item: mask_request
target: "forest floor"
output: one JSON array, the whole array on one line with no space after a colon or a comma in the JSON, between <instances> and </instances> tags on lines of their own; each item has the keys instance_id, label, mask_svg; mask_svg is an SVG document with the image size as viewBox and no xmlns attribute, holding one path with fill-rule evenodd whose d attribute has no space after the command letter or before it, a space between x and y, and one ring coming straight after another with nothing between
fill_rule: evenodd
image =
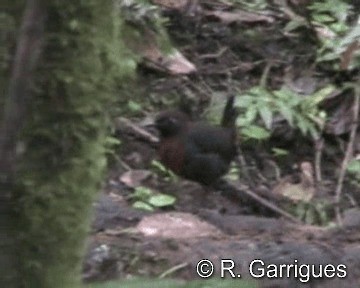
<instances>
[{"instance_id":1,"label":"forest floor","mask_svg":"<svg viewBox=\"0 0 360 288\"><path fill-rule=\"evenodd\" d=\"M294 264L296 259L299 264L330 265L346 265L347 277L322 278L301 282L305 277L285 277L274 279L260 279L261 287L360 287L360 232L359 187L346 176L341 201L342 226L337 225L333 201L351 125L351 97L343 97L348 91L336 89L320 104L330 117L324 132L322 145L292 127L279 115L273 117L271 136L264 140L239 141L240 156L227 178L231 182L236 174L240 179L236 198L226 189L215 189L174 177L152 163L156 158L156 132L146 129L144 124L158 111L170 107L180 106L198 119L214 122L219 121L220 107L230 93L240 93L265 82L268 89L277 90L285 85L301 97L305 97L332 83L344 81L343 76L314 63L317 46L307 29L285 34L284 27L289 20L277 10L264 14L252 14L236 8L223 6L225 2L199 1L196 7L186 11L171 10L168 31L175 46L197 70L190 75L173 75L142 67L138 79L141 88L136 97L138 103L144 103L143 110L126 119L127 127L118 130L116 134L121 143L118 153L113 159L101 195L95 204L96 212L84 267L84 280L89 281L137 276L152 277L171 277L185 279L201 279L196 273L196 265L202 258L213 261L217 277L221 259L232 259L237 265L234 271L241 273L241 277L251 279L248 268L252 260L259 259L268 264ZM311 203L303 204L271 195L276 189L282 191L284 186L302 183L299 168L303 162L315 163L314 170L320 171L322 180L313 187L315 196ZM173 205L148 211L134 208L134 192L144 187L177 198ZM246 189L260 196L299 220L294 221L241 192ZM288 153L274 155L274 148ZM360 152L358 143L354 152Z\"/></svg>"}]
</instances>

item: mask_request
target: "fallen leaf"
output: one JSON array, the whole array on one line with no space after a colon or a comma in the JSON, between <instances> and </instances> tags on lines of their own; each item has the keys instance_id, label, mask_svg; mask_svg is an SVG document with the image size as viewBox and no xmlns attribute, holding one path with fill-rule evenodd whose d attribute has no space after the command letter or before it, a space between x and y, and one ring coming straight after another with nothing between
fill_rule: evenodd
<instances>
[{"instance_id":1,"label":"fallen leaf","mask_svg":"<svg viewBox=\"0 0 360 288\"><path fill-rule=\"evenodd\" d=\"M286 177L282 178L276 186L272 190L274 194L283 196L294 202L300 202L298 201L308 202L314 197L315 191L313 171L312 163L308 162L302 162L300 166L301 172L300 179L301 177L300 183L291 183L291 177Z\"/></svg>"},{"instance_id":2,"label":"fallen leaf","mask_svg":"<svg viewBox=\"0 0 360 288\"><path fill-rule=\"evenodd\" d=\"M151 172L147 170L130 170L121 175L119 180L127 186L133 188L135 188L139 186L147 179L151 176Z\"/></svg>"},{"instance_id":3,"label":"fallen leaf","mask_svg":"<svg viewBox=\"0 0 360 288\"><path fill-rule=\"evenodd\" d=\"M178 239L190 238L207 237L221 234L217 228L210 224L206 222L191 214L178 212L170 212L168 213L163 213L147 216L143 218L137 226L137 230L142 233L146 236L151 237L160 237Z\"/></svg>"},{"instance_id":4,"label":"fallen leaf","mask_svg":"<svg viewBox=\"0 0 360 288\"><path fill-rule=\"evenodd\" d=\"M206 10L205 15L209 17L213 17L219 20L225 24L230 24L235 22L246 23L253 23L260 22L273 23L274 21L273 17L268 16L241 10L236 10L234 11L207 11Z\"/></svg>"}]
</instances>

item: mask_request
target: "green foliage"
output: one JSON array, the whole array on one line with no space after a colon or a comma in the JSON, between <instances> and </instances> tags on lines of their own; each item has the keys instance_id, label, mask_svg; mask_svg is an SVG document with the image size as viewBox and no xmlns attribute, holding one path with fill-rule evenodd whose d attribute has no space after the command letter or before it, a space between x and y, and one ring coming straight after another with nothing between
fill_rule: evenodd
<instances>
[{"instance_id":1,"label":"green foliage","mask_svg":"<svg viewBox=\"0 0 360 288\"><path fill-rule=\"evenodd\" d=\"M273 149L272 147L272 151L274 155L274 156L278 157L285 156L289 154L289 151L279 148L274 147Z\"/></svg>"},{"instance_id":2,"label":"green foliage","mask_svg":"<svg viewBox=\"0 0 360 288\"><path fill-rule=\"evenodd\" d=\"M135 202L133 203L133 207L136 208L149 211L154 211L155 208L159 208L168 206L172 206L175 202L176 198L170 195L165 194L161 193L157 193L152 190L151 189L146 187L140 186L141 187L137 187L131 197Z\"/></svg>"},{"instance_id":3,"label":"green foliage","mask_svg":"<svg viewBox=\"0 0 360 288\"><path fill-rule=\"evenodd\" d=\"M297 203L294 209L295 211L295 216L299 219L310 225L319 225L324 226L330 223L331 219L330 212L332 205L324 201L317 200L313 200L310 202L301 202Z\"/></svg>"},{"instance_id":4,"label":"green foliage","mask_svg":"<svg viewBox=\"0 0 360 288\"><path fill-rule=\"evenodd\" d=\"M222 288L253 288L260 287L253 281L248 281L237 279L238 280L215 279L208 279L192 281L186 282L177 280L169 279L134 279L134 280L110 282L91 284L86 287L93 288L145 288L149 287L166 288Z\"/></svg>"},{"instance_id":5,"label":"green foliage","mask_svg":"<svg viewBox=\"0 0 360 288\"><path fill-rule=\"evenodd\" d=\"M144 39L144 32L147 30L153 32L153 35L156 35L156 41L160 46L164 52L171 52L173 47L172 46L166 31L164 27L167 21L165 18L160 15L160 11L158 6L152 5L148 1L144 0L140 1L129 0L125 1L119 1L121 14L125 21L126 26L124 31L125 35L127 41L134 42L143 43Z\"/></svg>"},{"instance_id":6,"label":"green foliage","mask_svg":"<svg viewBox=\"0 0 360 288\"><path fill-rule=\"evenodd\" d=\"M228 173L227 173L225 177L230 180L234 180L234 181L239 179L240 172L239 169L238 165L237 165L234 163L232 163L230 167L230 169Z\"/></svg>"},{"instance_id":7,"label":"green foliage","mask_svg":"<svg viewBox=\"0 0 360 288\"><path fill-rule=\"evenodd\" d=\"M312 22L313 24L323 30L324 36L318 38L322 41L322 45L317 52L317 62L335 61L335 68L339 70L339 61L338 61L351 44L354 43L360 39L360 33L359 18L353 21L354 25L352 28L348 21L349 16L353 13L351 4L341 0L328 0L324 1L316 1L309 6L311 12ZM353 61L350 62L350 69L360 65L360 55L358 52Z\"/></svg>"},{"instance_id":8,"label":"green foliage","mask_svg":"<svg viewBox=\"0 0 360 288\"><path fill-rule=\"evenodd\" d=\"M127 104L128 110L133 113L135 113L141 111L142 111L143 108L141 104L135 101L131 100L129 100Z\"/></svg>"},{"instance_id":9,"label":"green foliage","mask_svg":"<svg viewBox=\"0 0 360 288\"><path fill-rule=\"evenodd\" d=\"M170 170L167 168L161 163L159 161L153 160L151 163L151 167L155 173L162 176L160 177L166 181L171 182L177 181L178 177Z\"/></svg>"},{"instance_id":10,"label":"green foliage","mask_svg":"<svg viewBox=\"0 0 360 288\"><path fill-rule=\"evenodd\" d=\"M347 170L350 175L351 179L351 183L352 183L357 186L360 187L360 160L358 159L354 159L348 164L347 169Z\"/></svg>"},{"instance_id":11,"label":"green foliage","mask_svg":"<svg viewBox=\"0 0 360 288\"><path fill-rule=\"evenodd\" d=\"M105 150L107 154L112 156L116 156L116 148L117 148L121 145L121 141L117 138L112 136L107 136L105 140Z\"/></svg>"},{"instance_id":12,"label":"green foliage","mask_svg":"<svg viewBox=\"0 0 360 288\"><path fill-rule=\"evenodd\" d=\"M346 20L351 6L343 0L325 0L323 1L315 1L308 7L311 12L312 20L314 23L322 26L323 25L328 28L335 33L340 33L344 32L349 28L346 24Z\"/></svg>"},{"instance_id":13,"label":"green foliage","mask_svg":"<svg viewBox=\"0 0 360 288\"><path fill-rule=\"evenodd\" d=\"M305 97L301 96L285 87L279 90L271 91L260 86L256 86L237 98L236 106L244 110L240 115L237 121L237 125L241 128L241 132L246 138L250 138L260 140L268 138L271 134L269 131L272 127L273 121L275 117L280 116L286 120L291 127L299 129L303 135L309 134L316 139L324 124L325 116L324 112L320 111L318 107L319 103L325 99L336 87L329 85L312 94ZM258 126L262 124L264 127Z\"/></svg>"}]
</instances>

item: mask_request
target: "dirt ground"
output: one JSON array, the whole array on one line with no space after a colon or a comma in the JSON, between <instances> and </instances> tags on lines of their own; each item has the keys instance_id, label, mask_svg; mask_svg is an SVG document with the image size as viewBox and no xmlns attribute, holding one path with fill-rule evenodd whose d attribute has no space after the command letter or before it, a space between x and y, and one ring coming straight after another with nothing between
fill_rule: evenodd
<instances>
[{"instance_id":1,"label":"dirt ground","mask_svg":"<svg viewBox=\"0 0 360 288\"><path fill-rule=\"evenodd\" d=\"M87 281L104 280L119 278L127 278L132 276L157 277L168 272L168 277L187 279L200 279L196 272L196 264L202 259L212 260L218 272L221 259L230 259L239 265L242 277L252 279L247 270L252 260L259 259L268 264L277 264L294 263L295 259L303 264L326 265L330 264L337 265L344 264L347 268L347 277L340 279L312 279L304 285L298 278L260 279L261 287L357 287L360 280L360 213L358 209L349 209L345 214L343 227L325 227L303 224L297 224L276 215L265 209L261 209L261 204L254 202L236 202L224 191L220 191L191 182L180 179L168 182L153 174L145 180L145 185L163 193L176 196L177 200L174 206L149 212L133 208L131 198L132 189L125 186L118 178L126 171L120 167L111 170L107 184L96 203L96 213L84 267L84 277ZM154 149L141 142L128 143L129 147L135 148L132 152L126 151L131 159L141 158L138 148L147 149L149 159L156 157Z\"/></svg>"},{"instance_id":2,"label":"dirt ground","mask_svg":"<svg viewBox=\"0 0 360 288\"><path fill-rule=\"evenodd\" d=\"M323 178L321 185L316 186L316 203L324 200L330 207L314 208L315 216L325 211L322 221L292 221L241 192L245 187L296 216L287 204L270 195L280 178L299 176L299 164L306 161L314 163L317 153L316 143L288 125L284 119L274 119L272 136L264 141L246 142L240 141L240 159L235 165L242 184L235 192L223 187L206 187L158 172L152 165L152 160L157 158L155 145L128 129L118 129L116 136L122 143L116 157L112 158L106 182L95 205L96 209L86 257L84 263L84 277L86 281L104 280L134 276L169 277L188 279L200 279L196 272L196 265L202 259L212 260L218 277L220 259L231 259L238 265L242 278L251 278L248 267L253 260L260 259L267 264L294 264L295 258L299 264L329 265L346 265L347 276L343 278L312 278L303 283L293 275L279 279L258 279L262 287L360 287L360 216L358 187L346 179L344 189L344 200L341 204L343 215L343 227L335 225L334 207L332 203L342 159L351 121L349 117L349 103L343 93L335 94L322 104L330 118L324 138L321 170ZM193 1L201 5L189 11L166 10L165 14L169 17L168 32L174 45L198 70L192 75L172 75L143 67L139 69L138 79L140 88L135 98L140 103L144 103L143 111L127 118L139 127L158 111L170 107L181 107L199 119L216 122L219 116L218 104L223 103L226 95L258 85L261 79L265 79L269 88L276 89L285 84L294 89L301 95L311 94L319 88L330 83L337 83L350 75L340 75L322 66L315 66L316 42L306 29L290 35L283 32L287 19L277 11L260 16L249 15L230 22L214 12L235 11L223 6L226 1ZM143 186L176 197L176 204L149 212L133 208L132 193L137 186ZM122 177L127 171L138 171L141 179L132 187L123 183ZM287 156L275 157L271 152L274 147L289 150ZM360 152L358 144L354 150Z\"/></svg>"}]
</instances>

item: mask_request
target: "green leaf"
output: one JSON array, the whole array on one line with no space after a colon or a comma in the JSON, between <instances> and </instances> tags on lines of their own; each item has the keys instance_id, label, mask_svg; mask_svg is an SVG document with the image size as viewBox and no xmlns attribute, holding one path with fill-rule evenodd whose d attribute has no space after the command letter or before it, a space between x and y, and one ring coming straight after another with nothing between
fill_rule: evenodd
<instances>
[{"instance_id":1,"label":"green leaf","mask_svg":"<svg viewBox=\"0 0 360 288\"><path fill-rule=\"evenodd\" d=\"M289 124L289 125L293 127L294 118L293 109L282 102L277 102L280 114L286 119Z\"/></svg>"},{"instance_id":2,"label":"green leaf","mask_svg":"<svg viewBox=\"0 0 360 288\"><path fill-rule=\"evenodd\" d=\"M354 159L350 161L347 167L347 171L350 173L355 174L360 174L360 160L358 160Z\"/></svg>"},{"instance_id":3,"label":"green leaf","mask_svg":"<svg viewBox=\"0 0 360 288\"><path fill-rule=\"evenodd\" d=\"M237 118L236 125L240 127L247 126L254 122L254 121L256 118L257 114L257 110L255 105L250 105L252 106L249 106L245 114L244 114Z\"/></svg>"},{"instance_id":4,"label":"green leaf","mask_svg":"<svg viewBox=\"0 0 360 288\"><path fill-rule=\"evenodd\" d=\"M307 25L305 20L295 18L294 20L289 21L285 27L284 26L284 31L286 32L290 32L297 29L297 28L302 27Z\"/></svg>"},{"instance_id":5,"label":"green leaf","mask_svg":"<svg viewBox=\"0 0 360 288\"><path fill-rule=\"evenodd\" d=\"M272 150L275 156L284 156L289 154L289 152L287 150L279 148L272 148Z\"/></svg>"},{"instance_id":6,"label":"green leaf","mask_svg":"<svg viewBox=\"0 0 360 288\"><path fill-rule=\"evenodd\" d=\"M249 138L258 139L256 140L261 140L269 138L271 134L268 131L261 127L260 126L250 125L251 126L244 127L241 131L243 135L248 137Z\"/></svg>"},{"instance_id":7,"label":"green leaf","mask_svg":"<svg viewBox=\"0 0 360 288\"><path fill-rule=\"evenodd\" d=\"M104 144L111 146L117 146L121 144L122 143L121 140L118 139L118 138L111 136L109 136L105 138L106 143Z\"/></svg>"},{"instance_id":8,"label":"green leaf","mask_svg":"<svg viewBox=\"0 0 360 288\"><path fill-rule=\"evenodd\" d=\"M247 108L252 105L254 101L254 97L249 95L244 95L240 97L236 97L235 107Z\"/></svg>"},{"instance_id":9,"label":"green leaf","mask_svg":"<svg viewBox=\"0 0 360 288\"><path fill-rule=\"evenodd\" d=\"M174 204L176 200L176 198L172 196L164 194L157 194L155 195L150 197L150 198L148 201L148 203L156 207L161 207L170 206Z\"/></svg>"},{"instance_id":10,"label":"green leaf","mask_svg":"<svg viewBox=\"0 0 360 288\"><path fill-rule=\"evenodd\" d=\"M315 139L319 139L319 132L317 128L316 130L315 124L314 126L311 122L311 125L307 126L309 127L309 131L312 138Z\"/></svg>"},{"instance_id":11,"label":"green leaf","mask_svg":"<svg viewBox=\"0 0 360 288\"><path fill-rule=\"evenodd\" d=\"M130 100L131 101L128 101L127 105L128 107L131 112L138 112L142 110L142 106L138 103L134 101Z\"/></svg>"},{"instance_id":12,"label":"green leaf","mask_svg":"<svg viewBox=\"0 0 360 288\"><path fill-rule=\"evenodd\" d=\"M305 220L304 218L305 223L310 224L315 224L316 218L316 212L312 209L308 208L306 211L305 216Z\"/></svg>"},{"instance_id":13,"label":"green leaf","mask_svg":"<svg viewBox=\"0 0 360 288\"><path fill-rule=\"evenodd\" d=\"M316 14L318 15L314 15L313 20L314 18L314 21L322 23L329 22L335 21L334 20L334 18L328 15L324 14Z\"/></svg>"},{"instance_id":14,"label":"green leaf","mask_svg":"<svg viewBox=\"0 0 360 288\"><path fill-rule=\"evenodd\" d=\"M140 201L136 201L133 205L132 204L133 208L149 211L154 211L154 208L150 205L144 202Z\"/></svg>"},{"instance_id":15,"label":"green leaf","mask_svg":"<svg viewBox=\"0 0 360 288\"><path fill-rule=\"evenodd\" d=\"M327 98L327 96L333 92L336 88L334 85L330 84L321 89L317 91L313 94L304 99L303 103L307 106L315 106L317 105Z\"/></svg>"},{"instance_id":16,"label":"green leaf","mask_svg":"<svg viewBox=\"0 0 360 288\"><path fill-rule=\"evenodd\" d=\"M154 168L155 168L161 172L166 173L168 170L162 163L156 160L154 160L151 162L151 166Z\"/></svg>"},{"instance_id":17,"label":"green leaf","mask_svg":"<svg viewBox=\"0 0 360 288\"><path fill-rule=\"evenodd\" d=\"M131 196L131 197L140 200L146 201L154 192L150 189L146 187L141 186L137 187Z\"/></svg>"},{"instance_id":18,"label":"green leaf","mask_svg":"<svg viewBox=\"0 0 360 288\"><path fill-rule=\"evenodd\" d=\"M296 125L300 130L303 135L306 136L308 132L309 128L309 123L302 114L294 114L295 117L297 121Z\"/></svg>"},{"instance_id":19,"label":"green leaf","mask_svg":"<svg viewBox=\"0 0 360 288\"><path fill-rule=\"evenodd\" d=\"M255 119L257 115L257 110L255 106L250 106L246 112L245 115L245 119L249 122L247 123L252 123Z\"/></svg>"},{"instance_id":20,"label":"green leaf","mask_svg":"<svg viewBox=\"0 0 360 288\"><path fill-rule=\"evenodd\" d=\"M272 111L270 110L268 106L264 105L261 107L259 107L259 113L261 117L264 122L266 128L269 129L270 129L272 125L273 115Z\"/></svg>"},{"instance_id":21,"label":"green leaf","mask_svg":"<svg viewBox=\"0 0 360 288\"><path fill-rule=\"evenodd\" d=\"M161 163L159 161L153 160L151 163L151 165L157 173L158 172L159 172L163 174L166 180L176 181L177 180L177 176L169 169L168 169Z\"/></svg>"}]
</instances>

